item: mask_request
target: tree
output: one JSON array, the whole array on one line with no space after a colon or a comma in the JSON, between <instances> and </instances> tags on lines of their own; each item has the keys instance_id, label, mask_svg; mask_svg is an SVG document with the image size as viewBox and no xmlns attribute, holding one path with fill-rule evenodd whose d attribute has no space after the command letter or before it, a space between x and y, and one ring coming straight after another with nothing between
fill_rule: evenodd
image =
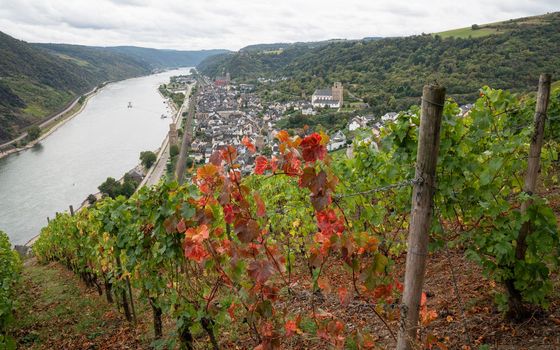
<instances>
[{"instance_id":1,"label":"tree","mask_svg":"<svg viewBox=\"0 0 560 350\"><path fill-rule=\"evenodd\" d=\"M98 200L97 199L94 194L89 194L87 198L88 203L91 205L96 204L94 203Z\"/></svg>"},{"instance_id":2,"label":"tree","mask_svg":"<svg viewBox=\"0 0 560 350\"><path fill-rule=\"evenodd\" d=\"M480 29L480 26L477 24L473 24L471 27L472 30L476 30Z\"/></svg>"},{"instance_id":3,"label":"tree","mask_svg":"<svg viewBox=\"0 0 560 350\"><path fill-rule=\"evenodd\" d=\"M143 166L147 169L148 169L154 164L157 159L157 157L155 153L151 151L145 151L140 153L140 159Z\"/></svg>"},{"instance_id":4,"label":"tree","mask_svg":"<svg viewBox=\"0 0 560 350\"><path fill-rule=\"evenodd\" d=\"M121 186L119 182L112 177L108 177L105 182L102 183L98 188L101 193L105 196L112 197L110 198L115 198L120 194Z\"/></svg>"},{"instance_id":5,"label":"tree","mask_svg":"<svg viewBox=\"0 0 560 350\"><path fill-rule=\"evenodd\" d=\"M40 136L41 130L38 126L32 126L28 131L28 140L31 141L35 140Z\"/></svg>"},{"instance_id":6,"label":"tree","mask_svg":"<svg viewBox=\"0 0 560 350\"><path fill-rule=\"evenodd\" d=\"M138 182L129 174L124 175L122 183L118 181L111 177L108 177L106 181L99 186L98 188L103 195L114 199L115 198L122 195L128 198L133 194L138 186Z\"/></svg>"},{"instance_id":7,"label":"tree","mask_svg":"<svg viewBox=\"0 0 560 350\"><path fill-rule=\"evenodd\" d=\"M178 155L180 151L179 146L177 145L171 145L170 150L170 157L172 157L172 158Z\"/></svg>"},{"instance_id":8,"label":"tree","mask_svg":"<svg viewBox=\"0 0 560 350\"><path fill-rule=\"evenodd\" d=\"M125 174L122 185L121 184L120 192L119 194L124 196L128 198L129 197L134 193L138 185L138 183L131 175L127 174Z\"/></svg>"}]
</instances>

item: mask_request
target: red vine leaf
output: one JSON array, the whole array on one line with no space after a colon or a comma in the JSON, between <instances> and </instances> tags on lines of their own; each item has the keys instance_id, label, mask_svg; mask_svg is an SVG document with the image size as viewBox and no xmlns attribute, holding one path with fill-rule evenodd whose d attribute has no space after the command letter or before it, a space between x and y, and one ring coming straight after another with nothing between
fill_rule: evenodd
<instances>
[{"instance_id":1,"label":"red vine leaf","mask_svg":"<svg viewBox=\"0 0 560 350\"><path fill-rule=\"evenodd\" d=\"M186 230L186 225L184 219L181 219L177 225L176 230L177 228L177 232L182 233L184 233Z\"/></svg>"},{"instance_id":2,"label":"red vine leaf","mask_svg":"<svg viewBox=\"0 0 560 350\"><path fill-rule=\"evenodd\" d=\"M289 136L288 132L285 130L280 130L276 135L276 139L277 137L279 141L285 143L283 142L288 142L290 137Z\"/></svg>"},{"instance_id":3,"label":"red vine leaf","mask_svg":"<svg viewBox=\"0 0 560 350\"><path fill-rule=\"evenodd\" d=\"M249 265L247 270L250 277L254 279L257 282L262 284L266 282L274 272L274 268L271 262L264 260L253 260Z\"/></svg>"},{"instance_id":4,"label":"red vine leaf","mask_svg":"<svg viewBox=\"0 0 560 350\"><path fill-rule=\"evenodd\" d=\"M302 140L300 145L302 149L302 156L305 161L309 162L313 162L317 160L323 160L327 153L326 147L322 143L322 136L316 133L313 133Z\"/></svg>"},{"instance_id":5,"label":"red vine leaf","mask_svg":"<svg viewBox=\"0 0 560 350\"><path fill-rule=\"evenodd\" d=\"M290 337L299 331L296 321L297 320L287 320L284 326L286 334L286 336Z\"/></svg>"},{"instance_id":6,"label":"red vine leaf","mask_svg":"<svg viewBox=\"0 0 560 350\"><path fill-rule=\"evenodd\" d=\"M259 236L260 228L258 224L255 220L251 219L239 219L235 224L234 230L237 235L239 239L242 243L248 243L252 241Z\"/></svg>"},{"instance_id":7,"label":"red vine leaf","mask_svg":"<svg viewBox=\"0 0 560 350\"><path fill-rule=\"evenodd\" d=\"M244 136L242 140L242 143L251 153L255 153L256 152L256 148L254 144L252 144L247 136Z\"/></svg>"},{"instance_id":8,"label":"red vine leaf","mask_svg":"<svg viewBox=\"0 0 560 350\"><path fill-rule=\"evenodd\" d=\"M187 242L187 243L184 250L185 254L185 257L189 259L194 261L199 262L203 261L208 255L208 253L200 243L190 241L192 242Z\"/></svg>"},{"instance_id":9,"label":"red vine leaf","mask_svg":"<svg viewBox=\"0 0 560 350\"><path fill-rule=\"evenodd\" d=\"M201 243L202 242L209 237L209 230L207 225L201 225L195 228L189 228L185 233L187 237L188 238L193 242L197 243Z\"/></svg>"},{"instance_id":10,"label":"red vine leaf","mask_svg":"<svg viewBox=\"0 0 560 350\"><path fill-rule=\"evenodd\" d=\"M268 167L268 161L266 157L262 156L258 156L255 160L255 174L262 175Z\"/></svg>"},{"instance_id":11,"label":"red vine leaf","mask_svg":"<svg viewBox=\"0 0 560 350\"><path fill-rule=\"evenodd\" d=\"M264 217L266 214L266 210L265 205L261 197L258 192L255 192L254 195L253 194L256 203L257 209L257 216L260 217Z\"/></svg>"},{"instance_id":12,"label":"red vine leaf","mask_svg":"<svg viewBox=\"0 0 560 350\"><path fill-rule=\"evenodd\" d=\"M230 224L232 223L234 219L234 215L233 206L230 204L225 204L223 207L224 214L224 218L226 222L226 223Z\"/></svg>"},{"instance_id":13,"label":"red vine leaf","mask_svg":"<svg viewBox=\"0 0 560 350\"><path fill-rule=\"evenodd\" d=\"M235 311L236 305L235 303L230 303L232 304L228 307L227 311L231 319L234 320L236 319L235 315Z\"/></svg>"}]
</instances>

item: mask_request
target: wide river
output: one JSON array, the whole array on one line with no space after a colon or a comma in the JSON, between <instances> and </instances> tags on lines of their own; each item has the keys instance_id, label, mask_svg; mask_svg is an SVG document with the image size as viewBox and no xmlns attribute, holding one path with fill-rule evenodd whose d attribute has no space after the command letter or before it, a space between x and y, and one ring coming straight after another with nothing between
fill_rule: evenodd
<instances>
[{"instance_id":1,"label":"wide river","mask_svg":"<svg viewBox=\"0 0 560 350\"><path fill-rule=\"evenodd\" d=\"M171 75L188 74L190 68L182 68L166 72L109 84L90 99L83 111L31 149L0 159L0 229L8 234L13 244L23 244L39 233L41 228L47 223L47 217L54 217L56 212L68 211L69 204L78 207L88 194L98 192L97 187L108 177L120 178L123 174L139 163L140 151L157 149L161 144L169 128L170 118L162 119L161 114L172 116L169 108L156 89L162 83L167 83ZM127 107L130 101L133 108Z\"/></svg>"}]
</instances>

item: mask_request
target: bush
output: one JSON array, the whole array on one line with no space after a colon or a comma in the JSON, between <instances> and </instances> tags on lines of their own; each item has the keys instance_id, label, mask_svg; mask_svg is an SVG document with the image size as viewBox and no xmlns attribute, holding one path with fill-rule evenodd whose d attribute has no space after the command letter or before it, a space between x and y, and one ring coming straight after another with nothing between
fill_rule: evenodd
<instances>
[{"instance_id":1,"label":"bush","mask_svg":"<svg viewBox=\"0 0 560 350\"><path fill-rule=\"evenodd\" d=\"M178 155L180 151L179 146L177 145L171 145L170 150L170 157L172 158Z\"/></svg>"},{"instance_id":2,"label":"bush","mask_svg":"<svg viewBox=\"0 0 560 350\"><path fill-rule=\"evenodd\" d=\"M151 151L143 151L145 152L141 152L140 156L141 164L147 169L148 169L154 164L157 159L157 157L155 153Z\"/></svg>"},{"instance_id":3,"label":"bush","mask_svg":"<svg viewBox=\"0 0 560 350\"><path fill-rule=\"evenodd\" d=\"M87 200L90 205L96 204L94 203L97 201L97 197L96 199L95 195L91 194L89 196L88 194Z\"/></svg>"},{"instance_id":4,"label":"bush","mask_svg":"<svg viewBox=\"0 0 560 350\"><path fill-rule=\"evenodd\" d=\"M21 269L21 262L18 253L12 249L8 236L4 232L0 231L0 349L15 349L15 341L7 333L7 328L13 321L13 311L15 306L13 298L14 294L13 288L19 277L19 273Z\"/></svg>"},{"instance_id":5,"label":"bush","mask_svg":"<svg viewBox=\"0 0 560 350\"><path fill-rule=\"evenodd\" d=\"M114 199L115 198L122 195L128 198L134 193L139 183L129 174L125 174L122 183L118 181L111 177L108 177L107 180L98 187L99 191L104 195Z\"/></svg>"},{"instance_id":6,"label":"bush","mask_svg":"<svg viewBox=\"0 0 560 350\"><path fill-rule=\"evenodd\" d=\"M35 140L39 137L41 133L41 129L37 126L32 126L28 131L28 135L27 137L29 141L31 141Z\"/></svg>"}]
</instances>

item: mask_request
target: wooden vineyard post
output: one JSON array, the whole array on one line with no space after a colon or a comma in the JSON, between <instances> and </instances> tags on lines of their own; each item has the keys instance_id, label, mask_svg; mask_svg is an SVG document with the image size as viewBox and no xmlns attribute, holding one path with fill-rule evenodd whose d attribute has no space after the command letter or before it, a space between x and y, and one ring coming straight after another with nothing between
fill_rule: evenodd
<instances>
[{"instance_id":1,"label":"wooden vineyard post","mask_svg":"<svg viewBox=\"0 0 560 350\"><path fill-rule=\"evenodd\" d=\"M437 85L426 85L423 89L421 115L416 167L415 184L413 189L410 227L409 231L404 290L401 308L401 321L399 329L397 345L397 350L410 350L416 338L418 328L419 312L428 248L428 243L432 212L433 198L436 182L436 169L440 135L440 130L445 94L445 88Z\"/></svg>"},{"instance_id":2,"label":"wooden vineyard post","mask_svg":"<svg viewBox=\"0 0 560 350\"><path fill-rule=\"evenodd\" d=\"M544 133L544 129L546 122L546 118L551 86L551 78L550 74L541 74L539 81L536 108L534 118L534 130L530 145L528 160L527 171L525 175L523 191L529 195L533 195L536 191L538 175L540 166L541 150L543 145ZM505 282L508 293L509 310L508 314L510 318L519 319L524 317L525 311L519 291L515 288L514 281L510 279ZM522 224L517 238L516 255L516 260L525 260L527 245L526 241L527 237L531 232L531 222L527 221ZM521 204L521 213L525 213L531 204L531 201L526 201Z\"/></svg>"},{"instance_id":3,"label":"wooden vineyard post","mask_svg":"<svg viewBox=\"0 0 560 350\"><path fill-rule=\"evenodd\" d=\"M541 152L544 136L544 130L549 99L550 94L551 78L550 74L540 74L536 108L534 118L534 133L532 137L530 146L527 171L525 175L523 191L530 195L534 194L536 187L540 165ZM525 222L518 236L516 251L516 258L520 260L524 259L527 247L526 242L526 238L530 230L530 222ZM520 212L525 213L530 205L530 200L522 203Z\"/></svg>"},{"instance_id":4,"label":"wooden vineyard post","mask_svg":"<svg viewBox=\"0 0 560 350\"><path fill-rule=\"evenodd\" d=\"M70 205L69 208L71 216L74 216L74 210L72 205Z\"/></svg>"}]
</instances>

